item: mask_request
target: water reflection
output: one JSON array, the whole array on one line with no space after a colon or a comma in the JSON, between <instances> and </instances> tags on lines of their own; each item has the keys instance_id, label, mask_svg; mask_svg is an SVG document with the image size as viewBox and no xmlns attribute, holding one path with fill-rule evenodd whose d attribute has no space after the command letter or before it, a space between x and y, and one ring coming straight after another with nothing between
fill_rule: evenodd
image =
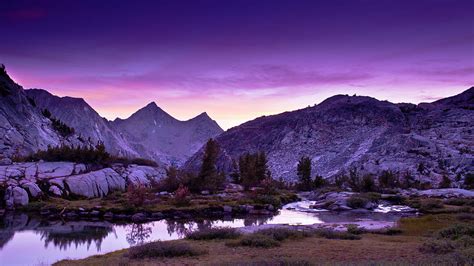
<instances>
[{"instance_id":1,"label":"water reflection","mask_svg":"<svg viewBox=\"0 0 474 266\"><path fill-rule=\"evenodd\" d=\"M35 230L41 237L44 242L44 247L47 248L50 243L62 250L66 250L73 245L76 248L81 245L85 245L88 250L94 242L97 251L100 251L103 239L113 231L113 227L111 225L105 226L101 224L95 225L64 223L65 224L43 227L39 228Z\"/></svg>"},{"instance_id":2,"label":"water reflection","mask_svg":"<svg viewBox=\"0 0 474 266\"><path fill-rule=\"evenodd\" d=\"M132 246L141 244L145 242L150 236L152 232L152 227L148 225L144 224L131 224L133 225L128 225L126 231L127 231L126 238L128 243Z\"/></svg>"},{"instance_id":3,"label":"water reflection","mask_svg":"<svg viewBox=\"0 0 474 266\"><path fill-rule=\"evenodd\" d=\"M289 205L274 216L249 216L239 219L228 218L220 220L207 220L203 219L188 221L164 220L141 224L116 224L104 221L50 221L35 217L29 217L24 214L9 214L0 219L0 265L27 265L50 264L58 260L69 258L76 259L109 252L150 241L179 239L184 237L189 231L214 227L232 227L255 226L266 224L310 224L336 222L348 222L365 220L382 221L395 221L402 216L382 213L353 213L349 212L341 213L304 211L305 202L298 204ZM25 250L35 250L19 257L18 254L25 254Z\"/></svg>"}]
</instances>

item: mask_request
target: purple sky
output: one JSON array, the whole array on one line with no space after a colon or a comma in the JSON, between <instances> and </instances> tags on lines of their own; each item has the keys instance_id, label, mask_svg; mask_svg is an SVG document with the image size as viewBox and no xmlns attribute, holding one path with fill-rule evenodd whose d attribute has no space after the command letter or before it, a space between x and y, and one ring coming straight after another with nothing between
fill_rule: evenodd
<instances>
[{"instance_id":1,"label":"purple sky","mask_svg":"<svg viewBox=\"0 0 474 266\"><path fill-rule=\"evenodd\" d=\"M188 119L206 110L225 129L258 116L306 107L335 94L359 94L399 102L422 102L456 94L474 85L474 1L352 0L305 1L301 0L276 1L250 0L182 1L178 0L160 1L35 1L7 0L0 3L0 60L16 80L26 88L36 87L46 89L61 96L67 95L85 98L99 113L108 118L126 117L152 100L178 119Z\"/></svg>"}]
</instances>

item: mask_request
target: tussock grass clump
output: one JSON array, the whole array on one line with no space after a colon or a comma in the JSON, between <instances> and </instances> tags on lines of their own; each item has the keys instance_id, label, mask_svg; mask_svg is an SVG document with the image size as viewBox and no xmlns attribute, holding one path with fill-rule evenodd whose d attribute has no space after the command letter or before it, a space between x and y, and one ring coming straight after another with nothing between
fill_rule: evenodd
<instances>
[{"instance_id":1,"label":"tussock grass clump","mask_svg":"<svg viewBox=\"0 0 474 266\"><path fill-rule=\"evenodd\" d=\"M188 233L186 236L187 239L196 240L203 240L224 239L235 239L241 236L241 234L236 230L237 229L224 227L225 228L213 228L205 229Z\"/></svg>"},{"instance_id":2,"label":"tussock grass clump","mask_svg":"<svg viewBox=\"0 0 474 266\"><path fill-rule=\"evenodd\" d=\"M232 262L219 264L219 265L228 266L283 266L307 266L316 265L315 263L304 259L286 258L275 258L273 259L260 259L248 261Z\"/></svg>"},{"instance_id":3,"label":"tussock grass clump","mask_svg":"<svg viewBox=\"0 0 474 266\"><path fill-rule=\"evenodd\" d=\"M287 228L268 228L270 229L266 229L260 230L256 233L270 237L277 241L282 241L291 238L295 239L313 236L314 232L308 230L304 231L295 230Z\"/></svg>"},{"instance_id":4,"label":"tussock grass clump","mask_svg":"<svg viewBox=\"0 0 474 266\"><path fill-rule=\"evenodd\" d=\"M231 247L242 246L250 247L263 248L269 248L276 247L280 246L280 242L279 242L271 237L261 234L257 233L253 233L255 234L246 235L241 238L237 240L226 243L226 245Z\"/></svg>"},{"instance_id":5,"label":"tussock grass clump","mask_svg":"<svg viewBox=\"0 0 474 266\"><path fill-rule=\"evenodd\" d=\"M161 242L163 241L156 241L137 246L131 247L128 252L128 257L132 259L148 258L169 257L195 256L197 256L205 253L204 251L196 248L186 243L171 241Z\"/></svg>"}]
</instances>

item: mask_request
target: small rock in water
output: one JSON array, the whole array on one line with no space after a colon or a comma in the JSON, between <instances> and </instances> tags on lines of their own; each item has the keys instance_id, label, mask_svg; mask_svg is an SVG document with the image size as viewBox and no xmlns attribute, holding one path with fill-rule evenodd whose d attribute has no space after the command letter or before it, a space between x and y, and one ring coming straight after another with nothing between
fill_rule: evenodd
<instances>
[{"instance_id":1,"label":"small rock in water","mask_svg":"<svg viewBox=\"0 0 474 266\"><path fill-rule=\"evenodd\" d=\"M104 214L104 218L107 219L113 219L114 215L112 212L108 212Z\"/></svg>"},{"instance_id":2,"label":"small rock in water","mask_svg":"<svg viewBox=\"0 0 474 266\"><path fill-rule=\"evenodd\" d=\"M156 219L160 219L164 217L164 215L160 212L155 212L157 213L152 213L151 216L151 218Z\"/></svg>"},{"instance_id":3,"label":"small rock in water","mask_svg":"<svg viewBox=\"0 0 474 266\"><path fill-rule=\"evenodd\" d=\"M204 195L208 195L211 193L207 190L204 190L200 192L202 193L200 194Z\"/></svg>"},{"instance_id":4,"label":"small rock in water","mask_svg":"<svg viewBox=\"0 0 474 266\"><path fill-rule=\"evenodd\" d=\"M100 215L100 211L94 210L95 211L91 211L90 214L92 216L99 216Z\"/></svg>"},{"instance_id":5,"label":"small rock in water","mask_svg":"<svg viewBox=\"0 0 474 266\"><path fill-rule=\"evenodd\" d=\"M232 207L228 206L223 206L223 211L227 213L233 212L232 211Z\"/></svg>"},{"instance_id":6,"label":"small rock in water","mask_svg":"<svg viewBox=\"0 0 474 266\"><path fill-rule=\"evenodd\" d=\"M146 217L147 218L145 214L143 213L137 213L133 215L132 216L131 218L133 222L142 222L146 221Z\"/></svg>"}]
</instances>

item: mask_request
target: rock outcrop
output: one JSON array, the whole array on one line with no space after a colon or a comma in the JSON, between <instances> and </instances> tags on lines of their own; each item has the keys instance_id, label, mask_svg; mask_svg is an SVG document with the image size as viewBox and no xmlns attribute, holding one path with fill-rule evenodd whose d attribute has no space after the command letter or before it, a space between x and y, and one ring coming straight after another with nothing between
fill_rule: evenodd
<instances>
[{"instance_id":1,"label":"rock outcrop","mask_svg":"<svg viewBox=\"0 0 474 266\"><path fill-rule=\"evenodd\" d=\"M5 189L4 198L0 200L6 208L13 208L16 206L23 206L28 205L29 201L45 195L56 197L76 197L93 198L105 196L114 191L124 191L128 185L133 184L149 185L152 179L157 181L166 176L163 168L146 166L132 165L125 166L120 164L114 165L110 168L106 168L93 171L88 171L85 165L67 162L39 162L37 163L17 163L6 166L0 166L0 183Z\"/></svg>"},{"instance_id":2,"label":"rock outcrop","mask_svg":"<svg viewBox=\"0 0 474 266\"><path fill-rule=\"evenodd\" d=\"M339 95L330 98L315 106L291 112L261 117L230 129L216 138L221 148L218 165L221 170L230 171L231 161L246 152L265 151L268 155L268 164L274 178L292 181L296 180L296 165L301 156L308 156L312 159L313 174L319 174L326 178L330 178L351 168L355 168L362 172L378 173L383 170L390 170L400 173L409 172L416 179L437 185L444 174L454 180L474 171L474 87L461 94L434 102L416 105L410 104L395 104L368 97ZM202 148L185 163L184 168L193 171L198 169L203 152Z\"/></svg>"},{"instance_id":3,"label":"rock outcrop","mask_svg":"<svg viewBox=\"0 0 474 266\"><path fill-rule=\"evenodd\" d=\"M78 145L82 143L77 137L77 135L68 136L67 138L60 135L52 126L52 122L47 118L43 116L39 108L36 107L34 102L26 94L22 87L14 82L8 75L2 65L0 69L0 154L1 164L8 164L10 157L26 155L41 149L46 149L48 145L56 146L62 143Z\"/></svg>"},{"instance_id":4,"label":"rock outcrop","mask_svg":"<svg viewBox=\"0 0 474 266\"><path fill-rule=\"evenodd\" d=\"M76 132L84 139L88 139L94 144L99 142L103 142L108 152L115 155L127 157L141 157L117 131L109 121L102 117L84 100L80 98L66 97L60 97L53 95L45 90L39 89L30 89L25 91L28 97L30 97L41 110L47 109L55 117L65 122L70 126L74 128Z\"/></svg>"}]
</instances>

